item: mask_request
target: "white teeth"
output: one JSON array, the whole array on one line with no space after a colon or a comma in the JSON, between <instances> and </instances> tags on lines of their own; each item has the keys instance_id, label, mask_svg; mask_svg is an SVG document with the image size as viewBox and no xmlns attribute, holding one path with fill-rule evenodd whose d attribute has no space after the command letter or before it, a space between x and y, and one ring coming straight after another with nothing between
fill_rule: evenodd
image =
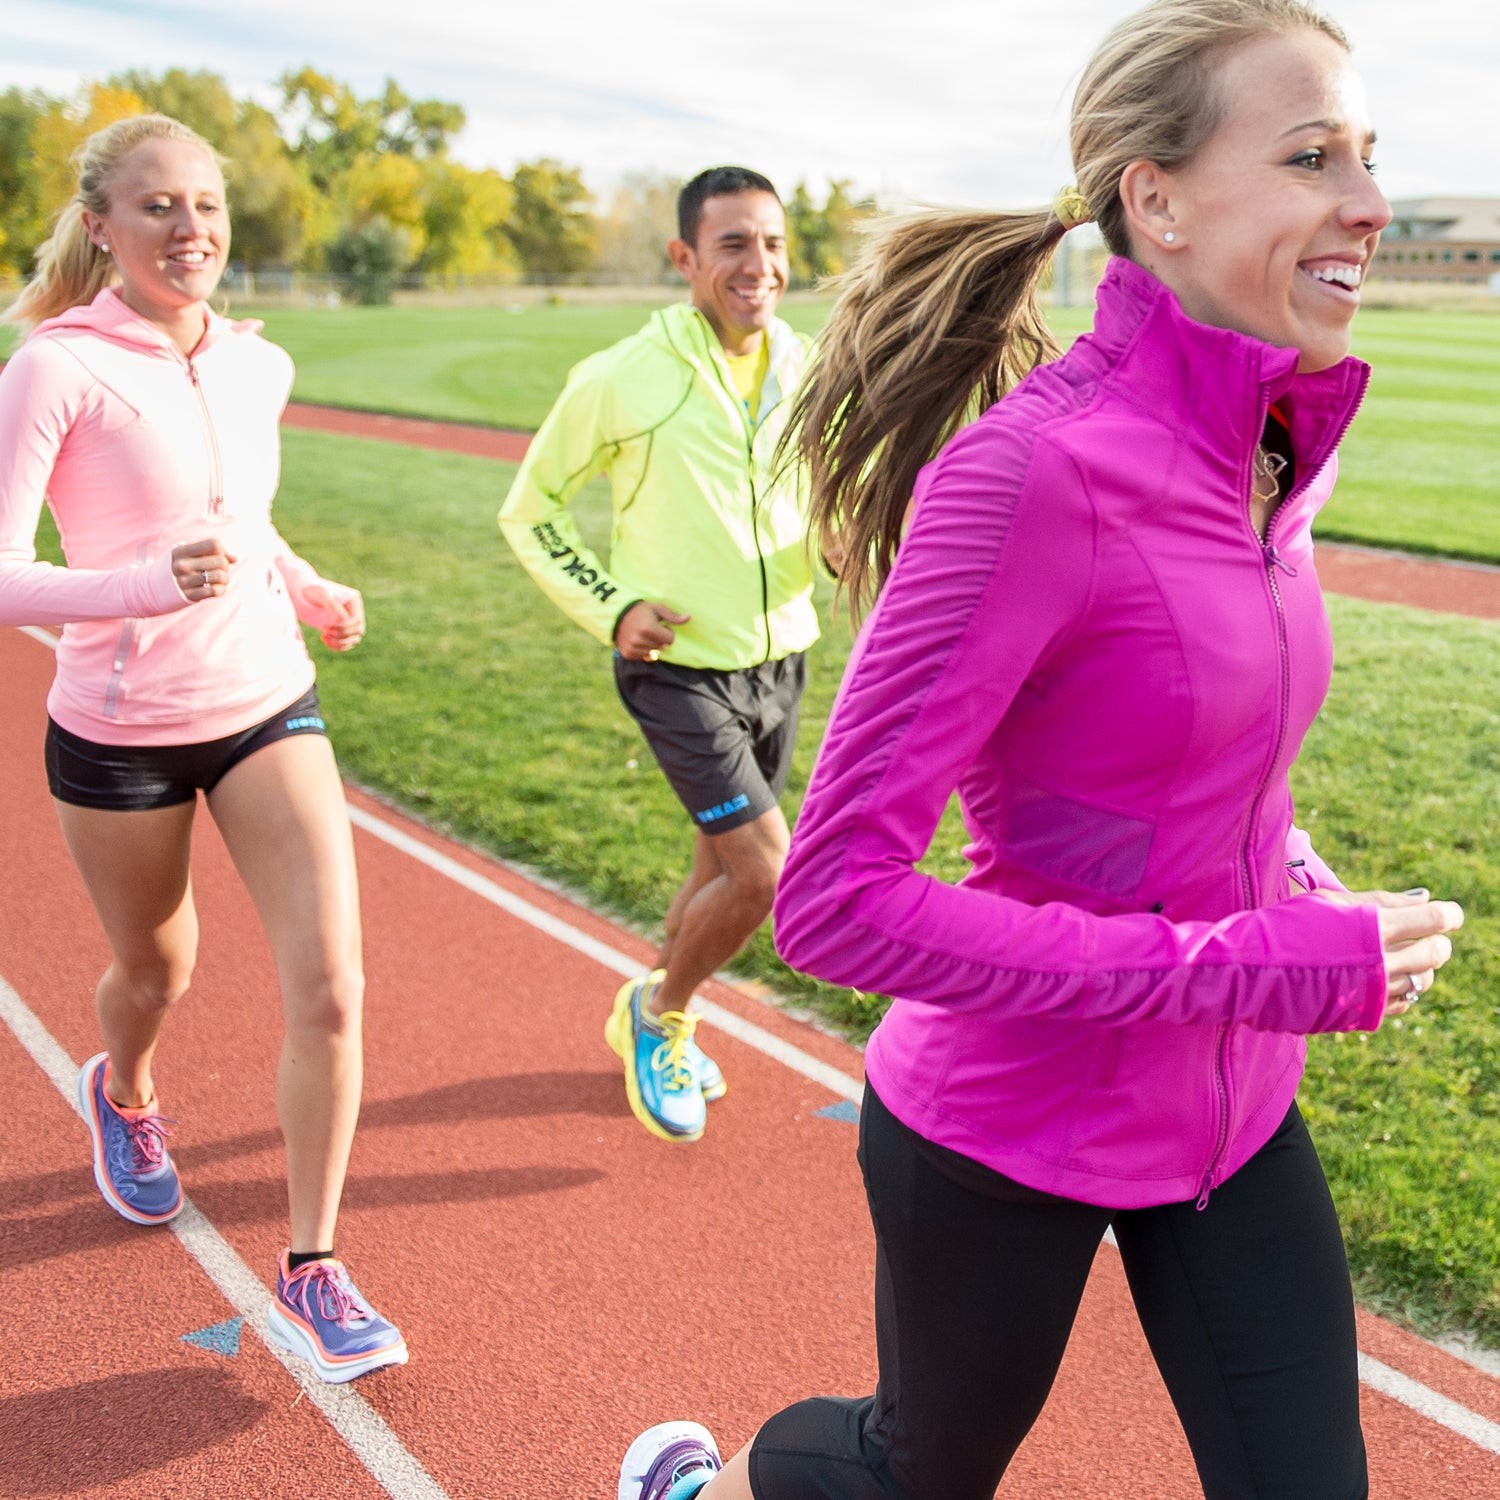
<instances>
[{"instance_id":1,"label":"white teeth","mask_svg":"<svg viewBox=\"0 0 1500 1500\"><path fill-rule=\"evenodd\" d=\"M1325 267L1309 272L1315 279L1338 284L1351 288L1357 288L1362 282L1362 269L1357 266L1344 266L1340 267Z\"/></svg>"}]
</instances>

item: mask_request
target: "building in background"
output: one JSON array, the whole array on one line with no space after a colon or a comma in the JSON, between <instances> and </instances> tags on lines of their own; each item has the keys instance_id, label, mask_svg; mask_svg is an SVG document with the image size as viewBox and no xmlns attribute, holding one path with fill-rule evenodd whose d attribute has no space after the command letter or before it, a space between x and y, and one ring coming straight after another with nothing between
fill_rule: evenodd
<instances>
[{"instance_id":1,"label":"building in background","mask_svg":"<svg viewBox=\"0 0 1500 1500\"><path fill-rule=\"evenodd\" d=\"M1500 277L1500 198L1438 197L1392 201L1393 220L1383 235L1369 275L1399 281L1493 284L1491 278Z\"/></svg>"}]
</instances>

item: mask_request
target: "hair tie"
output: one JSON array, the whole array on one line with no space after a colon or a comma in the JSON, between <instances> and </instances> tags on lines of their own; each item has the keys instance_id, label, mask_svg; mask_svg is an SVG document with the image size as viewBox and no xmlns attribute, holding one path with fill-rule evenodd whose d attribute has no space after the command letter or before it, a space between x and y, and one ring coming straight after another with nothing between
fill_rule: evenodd
<instances>
[{"instance_id":1,"label":"hair tie","mask_svg":"<svg viewBox=\"0 0 1500 1500\"><path fill-rule=\"evenodd\" d=\"M1068 186L1059 191L1053 202L1052 211L1065 230L1069 230L1083 223L1092 222L1093 218L1087 199L1076 186Z\"/></svg>"}]
</instances>

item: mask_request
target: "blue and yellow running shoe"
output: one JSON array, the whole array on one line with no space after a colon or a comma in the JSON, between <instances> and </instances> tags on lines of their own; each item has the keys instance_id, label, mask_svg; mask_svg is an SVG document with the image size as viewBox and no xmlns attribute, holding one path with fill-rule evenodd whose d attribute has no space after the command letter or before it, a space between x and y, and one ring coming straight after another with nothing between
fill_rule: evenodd
<instances>
[{"instance_id":1,"label":"blue and yellow running shoe","mask_svg":"<svg viewBox=\"0 0 1500 1500\"><path fill-rule=\"evenodd\" d=\"M727 1091L727 1085L718 1064L704 1053L694 1038L687 1045L686 1052L689 1063L696 1071L705 1102L711 1103L723 1098Z\"/></svg>"},{"instance_id":2,"label":"blue and yellow running shoe","mask_svg":"<svg viewBox=\"0 0 1500 1500\"><path fill-rule=\"evenodd\" d=\"M661 970L621 986L604 1032L607 1042L624 1063L627 1094L634 1116L654 1135L671 1141L695 1141L701 1137L705 1120L704 1093L696 1066L688 1051L699 1018L676 1010L653 1016L643 1002L660 979Z\"/></svg>"},{"instance_id":3,"label":"blue and yellow running shoe","mask_svg":"<svg viewBox=\"0 0 1500 1500\"><path fill-rule=\"evenodd\" d=\"M703 1426L690 1422L670 1422L651 1427L632 1443L622 1463L617 1500L691 1500L723 1467L713 1436Z\"/></svg>"}]
</instances>

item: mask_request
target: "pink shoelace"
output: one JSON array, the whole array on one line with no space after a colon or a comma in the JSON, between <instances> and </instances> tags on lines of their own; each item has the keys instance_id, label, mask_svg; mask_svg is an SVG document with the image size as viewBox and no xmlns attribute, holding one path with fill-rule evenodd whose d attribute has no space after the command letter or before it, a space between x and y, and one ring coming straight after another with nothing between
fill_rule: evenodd
<instances>
[{"instance_id":1,"label":"pink shoelace","mask_svg":"<svg viewBox=\"0 0 1500 1500\"><path fill-rule=\"evenodd\" d=\"M294 1290L288 1282L288 1295L310 1319L315 1315L310 1300L315 1294L317 1298L317 1315L344 1328L357 1321L368 1321L371 1314L358 1298L341 1265L336 1269L327 1262L311 1262L297 1273L293 1280L300 1276L302 1284Z\"/></svg>"},{"instance_id":2,"label":"pink shoelace","mask_svg":"<svg viewBox=\"0 0 1500 1500\"><path fill-rule=\"evenodd\" d=\"M166 1155L165 1140L173 1133L166 1127L175 1121L156 1115L134 1117L121 1114L121 1120L125 1127L132 1154L132 1170L139 1175L162 1167Z\"/></svg>"}]
</instances>

